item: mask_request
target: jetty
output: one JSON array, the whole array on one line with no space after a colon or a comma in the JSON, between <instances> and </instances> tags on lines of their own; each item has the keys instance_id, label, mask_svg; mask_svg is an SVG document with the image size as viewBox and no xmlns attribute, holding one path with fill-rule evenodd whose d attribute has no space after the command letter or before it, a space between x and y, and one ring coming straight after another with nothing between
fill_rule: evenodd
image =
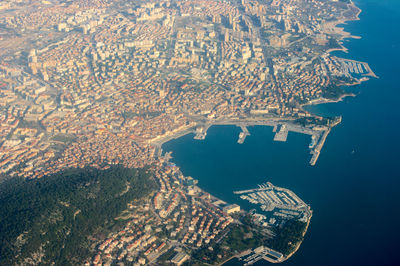
<instances>
[{"instance_id":1,"label":"jetty","mask_svg":"<svg viewBox=\"0 0 400 266\"><path fill-rule=\"evenodd\" d=\"M284 125L279 125L277 131L276 129L276 133L274 137L274 141L286 142L289 130L288 132L286 125L282 124Z\"/></svg>"},{"instance_id":2,"label":"jetty","mask_svg":"<svg viewBox=\"0 0 400 266\"><path fill-rule=\"evenodd\" d=\"M209 130L210 125L203 125L205 126L200 126L196 128L195 133L194 139L199 140L204 140L207 134L208 128Z\"/></svg>"},{"instance_id":3,"label":"jetty","mask_svg":"<svg viewBox=\"0 0 400 266\"><path fill-rule=\"evenodd\" d=\"M319 138L316 145L315 146L311 151L312 157L310 161L310 165L314 166L316 163L318 159L322 148L331 129L330 128L326 130L325 130L321 136Z\"/></svg>"},{"instance_id":4,"label":"jetty","mask_svg":"<svg viewBox=\"0 0 400 266\"><path fill-rule=\"evenodd\" d=\"M242 125L240 127L242 131L241 133L240 131L238 142L239 144L243 144L246 137L250 135L250 134L246 126Z\"/></svg>"},{"instance_id":5,"label":"jetty","mask_svg":"<svg viewBox=\"0 0 400 266\"><path fill-rule=\"evenodd\" d=\"M237 143L242 144L250 133L247 128L250 126L269 126L273 127L273 132L275 132L274 141L286 142L289 132L294 132L309 135L311 136L309 148L312 155L310 162L310 165L315 165L319 157L322 148L328 135L330 132L331 128L339 124L341 120L337 119L332 123L327 126L319 126L313 125L305 126L293 123L291 120L283 120L279 118L272 117L267 119L256 118L238 119L234 119L224 118L212 121L208 120L197 120L197 122L192 122L191 124L180 129L155 138L149 142L155 149L155 156L161 157L162 153L162 144L172 139L175 139L190 133L194 133L194 139L199 140L203 140L206 138L208 129L214 125L233 125L241 128Z\"/></svg>"}]
</instances>

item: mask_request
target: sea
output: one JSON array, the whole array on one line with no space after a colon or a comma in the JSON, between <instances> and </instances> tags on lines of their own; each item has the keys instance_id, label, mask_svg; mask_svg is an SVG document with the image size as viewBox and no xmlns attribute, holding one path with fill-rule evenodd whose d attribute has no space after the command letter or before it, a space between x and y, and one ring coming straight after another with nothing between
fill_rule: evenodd
<instances>
[{"instance_id":1,"label":"sea","mask_svg":"<svg viewBox=\"0 0 400 266\"><path fill-rule=\"evenodd\" d=\"M350 39L343 41L349 53L337 52L336 56L367 62L379 77L346 89L358 96L345 98L343 102L310 106L306 108L313 113L325 116L342 116L342 123L332 130L325 143L316 166L309 166L310 155L309 150L310 136L290 132L286 142L274 142L272 128L261 126L249 127L250 134L242 145L237 143L240 128L233 126L215 126L210 128L205 140L193 140L193 133L163 144L163 150L172 152L172 161L180 167L183 173L197 179L201 188L230 203L237 203L246 209L252 208L232 191L254 188L259 184L269 181L277 186L290 189L312 207L313 215L309 229L299 250L282 265L379 265L400 266L400 89L400 0L355 0L355 4L362 9L359 21L349 22L343 27L353 35L361 36L361 39ZM237 261L232 261L226 265L237 265ZM256 265L268 265L268 262L260 262Z\"/></svg>"}]
</instances>

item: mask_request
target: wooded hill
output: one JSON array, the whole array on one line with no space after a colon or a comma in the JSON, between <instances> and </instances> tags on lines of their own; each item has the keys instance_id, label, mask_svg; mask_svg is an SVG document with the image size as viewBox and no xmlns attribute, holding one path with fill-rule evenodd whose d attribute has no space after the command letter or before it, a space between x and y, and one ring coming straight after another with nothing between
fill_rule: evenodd
<instances>
[{"instance_id":1,"label":"wooded hill","mask_svg":"<svg viewBox=\"0 0 400 266\"><path fill-rule=\"evenodd\" d=\"M25 263L32 264L53 262L57 265L72 265L80 263L92 255L90 246L93 242L88 239L95 235L104 235L110 230L122 225L122 221L116 221L114 218L127 208L127 203L143 198L156 188L156 184L152 178L149 169L128 169L121 166L114 166L106 170L100 170L92 168L80 169L71 169L46 177L36 180L27 180L16 178L3 182L0 187L0 265L9 265Z\"/></svg>"}]
</instances>

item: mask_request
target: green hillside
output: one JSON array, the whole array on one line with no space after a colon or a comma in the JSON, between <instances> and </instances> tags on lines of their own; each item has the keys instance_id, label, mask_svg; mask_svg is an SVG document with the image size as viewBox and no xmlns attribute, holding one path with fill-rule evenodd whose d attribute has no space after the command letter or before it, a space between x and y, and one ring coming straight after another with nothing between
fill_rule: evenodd
<instances>
[{"instance_id":1,"label":"green hillside","mask_svg":"<svg viewBox=\"0 0 400 266\"><path fill-rule=\"evenodd\" d=\"M57 265L67 265L79 263L91 256L90 247L93 236L104 236L109 230L122 225L123 221L113 220L127 207L127 203L147 196L156 188L156 184L151 177L148 169L129 169L118 166L114 166L106 170L99 170L91 168L81 169L70 169L51 176L36 180L25 180L16 178L3 182L0 187L0 265L6 265L19 264L23 262L36 264L40 262L45 263L53 262Z\"/></svg>"}]
</instances>

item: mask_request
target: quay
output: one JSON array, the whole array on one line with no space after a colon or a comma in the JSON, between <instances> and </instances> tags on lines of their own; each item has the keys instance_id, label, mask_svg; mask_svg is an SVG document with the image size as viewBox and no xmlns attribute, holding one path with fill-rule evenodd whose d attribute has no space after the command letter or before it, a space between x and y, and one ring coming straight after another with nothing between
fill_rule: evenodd
<instances>
[{"instance_id":1,"label":"quay","mask_svg":"<svg viewBox=\"0 0 400 266\"><path fill-rule=\"evenodd\" d=\"M247 253L246 255L238 256L238 258L243 264L244 265L252 265L257 262L261 260L265 260L271 263L279 263L284 261L288 258L285 258L283 254L270 248L262 246L256 248L252 251L248 252Z\"/></svg>"},{"instance_id":2,"label":"quay","mask_svg":"<svg viewBox=\"0 0 400 266\"><path fill-rule=\"evenodd\" d=\"M214 125L232 125L240 127L242 131L239 135L238 142L240 144L244 143L245 138L250 135L247 126L269 126L273 127L273 132L275 132L274 141L286 141L289 131L303 134L310 135L311 139L309 147L312 155L310 162L311 165L315 165L319 157L320 152L329 133L330 133L330 129L340 123L340 120L336 121L328 126L303 126L298 124L294 124L291 120L282 120L277 117L276 118L262 119L257 118L249 119L230 119L226 118L212 121L199 120L172 132L169 132L162 136L160 136L148 141L155 149L155 157L162 157L162 144L169 141L191 133L195 134L194 139L199 140L204 140L207 135L207 132L210 127Z\"/></svg>"},{"instance_id":3,"label":"quay","mask_svg":"<svg viewBox=\"0 0 400 266\"><path fill-rule=\"evenodd\" d=\"M194 139L199 140L204 140L207 134L208 128L209 130L210 125L203 125L205 126L200 126L196 128Z\"/></svg>"},{"instance_id":4,"label":"quay","mask_svg":"<svg viewBox=\"0 0 400 266\"><path fill-rule=\"evenodd\" d=\"M286 126L286 125L282 124L284 125L280 125L279 130L278 128L274 137L274 141L286 142L289 130L288 132L288 130Z\"/></svg>"},{"instance_id":5,"label":"quay","mask_svg":"<svg viewBox=\"0 0 400 266\"><path fill-rule=\"evenodd\" d=\"M319 139L316 145L315 144L315 148L311 150L312 157L310 161L310 165L314 166L316 163L318 159L322 148L328 135L329 134L331 129L330 128L326 130L325 130L321 137Z\"/></svg>"},{"instance_id":6,"label":"quay","mask_svg":"<svg viewBox=\"0 0 400 266\"><path fill-rule=\"evenodd\" d=\"M250 134L246 126L241 125L240 127L242 130L242 131L239 135L238 143L241 144L243 144L246 137L250 135Z\"/></svg>"}]
</instances>

